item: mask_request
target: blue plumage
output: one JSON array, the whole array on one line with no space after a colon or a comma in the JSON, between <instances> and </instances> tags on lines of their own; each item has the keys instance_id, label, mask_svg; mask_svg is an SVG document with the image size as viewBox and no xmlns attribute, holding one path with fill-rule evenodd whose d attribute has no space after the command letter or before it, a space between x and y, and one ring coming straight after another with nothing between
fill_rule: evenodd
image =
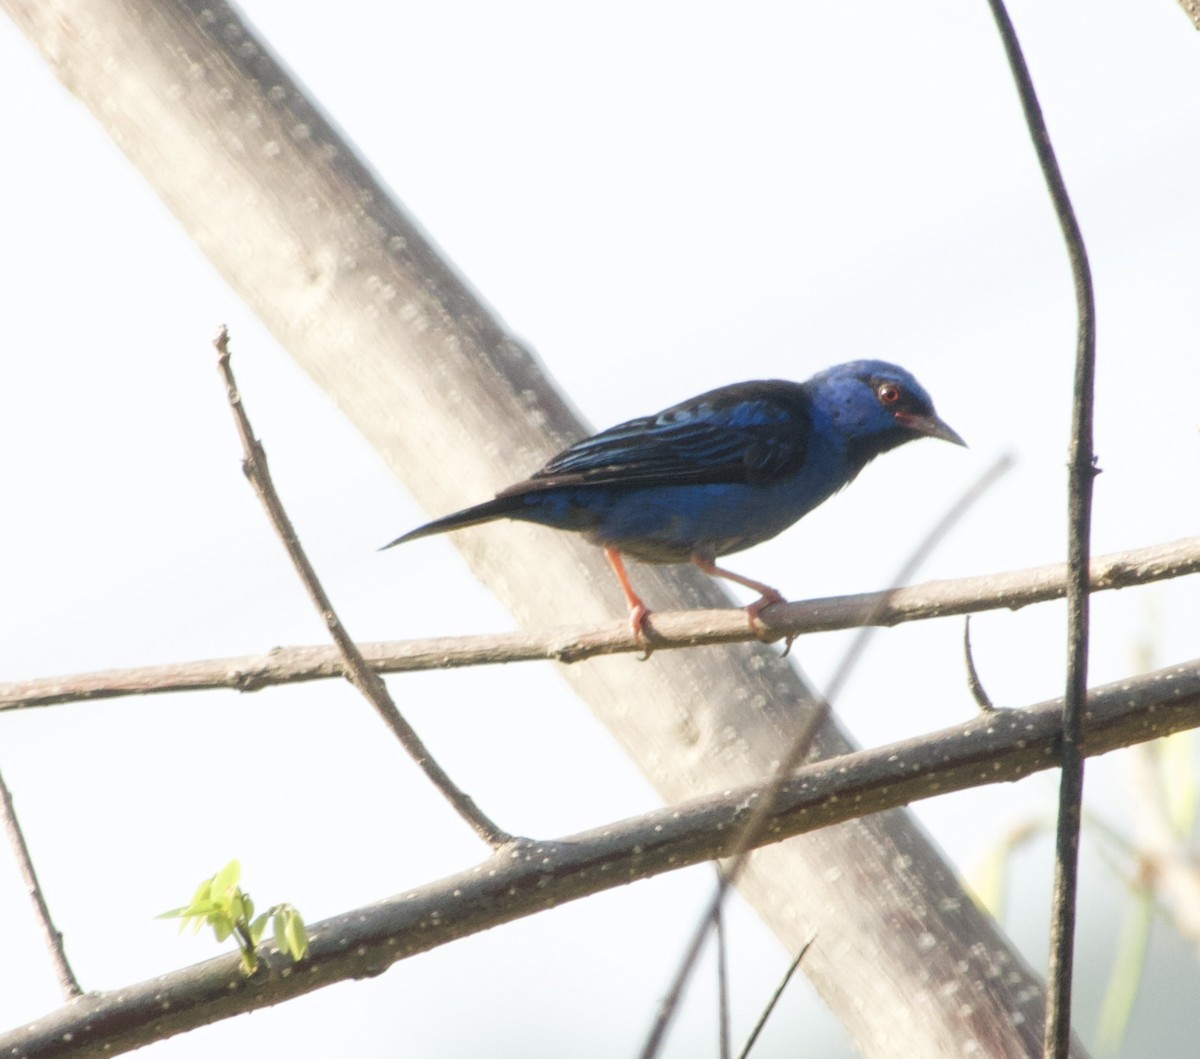
<instances>
[{"instance_id":1,"label":"blue plumage","mask_svg":"<svg viewBox=\"0 0 1200 1059\"><path fill-rule=\"evenodd\" d=\"M880 361L864 360L833 366L804 383L775 380L741 383L712 390L655 414L626 422L569 446L528 479L503 490L494 499L428 523L384 546L502 518L513 518L578 532L605 549L629 601L634 632L643 639L647 609L631 586L620 556L656 563L691 561L712 575L726 577L761 593L762 598L747 608L753 625L763 607L784 599L775 589L716 567L715 559L774 537L851 481L872 458L910 440L927 435L963 445L962 439L937 416L928 394L905 369Z\"/></svg>"}]
</instances>

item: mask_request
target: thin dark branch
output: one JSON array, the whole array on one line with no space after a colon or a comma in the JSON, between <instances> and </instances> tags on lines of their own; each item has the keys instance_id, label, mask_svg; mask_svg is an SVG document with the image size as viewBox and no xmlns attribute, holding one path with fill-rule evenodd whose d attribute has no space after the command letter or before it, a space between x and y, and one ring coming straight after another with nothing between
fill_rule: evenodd
<instances>
[{"instance_id":1,"label":"thin dark branch","mask_svg":"<svg viewBox=\"0 0 1200 1059\"><path fill-rule=\"evenodd\" d=\"M249 692L276 685L342 677L341 657L335 647L315 646L274 649L266 654L123 669L0 684L0 711L114 697L221 688ZM884 593L870 593L785 604L769 609L774 628L806 633L856 628L872 618L884 626L999 608L1016 609L1064 596L1067 569L1064 563L954 580L933 581ZM601 655L633 651L626 620L584 630L570 628L358 645L368 664L378 674L527 661L573 662ZM1143 585L1200 572L1200 536L1094 558L1091 564L1093 592ZM741 609L654 612L656 651L704 644L731 643L753 639Z\"/></svg>"},{"instance_id":2,"label":"thin dark branch","mask_svg":"<svg viewBox=\"0 0 1200 1059\"><path fill-rule=\"evenodd\" d=\"M830 701L836 697L861 657L874 631L875 621L868 620L857 632L830 681L824 697L819 698L778 763L756 806L743 826L739 845L721 875L715 892L704 912L685 952L641 1054L641 1059L653 1059L658 1053L703 945L729 890L737 881L753 849L757 847L760 832L766 826L785 783L809 754L815 736L830 710ZM959 520L1012 464L1011 456L1003 455L987 468L929 530L896 574L895 583L902 584L936 548Z\"/></svg>"},{"instance_id":3,"label":"thin dark branch","mask_svg":"<svg viewBox=\"0 0 1200 1059\"><path fill-rule=\"evenodd\" d=\"M265 944L259 947L260 971L246 979L235 953L110 992L89 995L0 1037L0 1055L16 1054L32 1059L114 1055L228 1017L278 1003L342 980L377 975L397 961L537 912L664 872L728 856L742 843L742 825L762 793L751 785L655 810L642 816L553 841L525 842L494 852L487 861L455 875L310 926L311 950L300 970ZM1023 710L1004 710L919 738L807 765L784 785L760 843L765 844L956 790L1015 780L1057 766L1061 727L1061 699ZM1087 753L1091 756L1200 725L1200 663L1200 659L1091 691L1087 715ZM1038 990L1027 990L1012 1018L1040 1018L1042 1003Z\"/></svg>"},{"instance_id":4,"label":"thin dark branch","mask_svg":"<svg viewBox=\"0 0 1200 1059\"><path fill-rule=\"evenodd\" d=\"M344 675L371 703L408 753L461 817L486 841L495 848L512 841L512 837L488 818L468 795L457 787L429 752L414 730L402 716L392 700L381 677L370 668L338 617L304 552L273 485L262 445L254 435L231 369L227 330L222 326L214 343L218 353L218 365L226 385L229 401L245 453L243 468L288 553L310 597L326 625L339 651Z\"/></svg>"},{"instance_id":5,"label":"thin dark branch","mask_svg":"<svg viewBox=\"0 0 1200 1059\"><path fill-rule=\"evenodd\" d=\"M802 946L775 990L754 1027L737 1059L747 1059L762 1031L807 952L815 939L811 939Z\"/></svg>"},{"instance_id":6,"label":"thin dark branch","mask_svg":"<svg viewBox=\"0 0 1200 1059\"><path fill-rule=\"evenodd\" d=\"M963 647L968 686L971 695L981 712L990 712L996 709L982 684L973 657L970 634L970 615L964 620Z\"/></svg>"},{"instance_id":7,"label":"thin dark branch","mask_svg":"<svg viewBox=\"0 0 1200 1059\"><path fill-rule=\"evenodd\" d=\"M0 814L3 818L3 826L17 861L20 872L33 905L37 921L50 954L55 973L66 1001L81 996L83 992L66 957L62 935L54 924L17 817L11 794L0 774Z\"/></svg>"},{"instance_id":8,"label":"thin dark branch","mask_svg":"<svg viewBox=\"0 0 1200 1059\"><path fill-rule=\"evenodd\" d=\"M1083 785L1082 711L1086 694L1089 633L1088 567L1095 458L1093 440L1095 353L1095 303L1086 249L1019 42L1002 0L989 0L1014 78L1029 131L1065 241L1075 289L1078 319L1068 485L1069 530L1068 549L1068 650L1066 692L1064 697L1062 766L1056 846L1056 862L1044 1052L1047 1058L1064 1059L1069 1049L1079 838Z\"/></svg>"}]
</instances>

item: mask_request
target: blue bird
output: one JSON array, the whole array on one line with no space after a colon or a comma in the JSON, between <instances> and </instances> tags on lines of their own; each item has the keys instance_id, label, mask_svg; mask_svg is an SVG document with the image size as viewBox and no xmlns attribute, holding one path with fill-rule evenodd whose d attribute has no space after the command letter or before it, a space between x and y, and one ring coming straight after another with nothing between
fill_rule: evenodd
<instances>
[{"instance_id":1,"label":"blue bird","mask_svg":"<svg viewBox=\"0 0 1200 1059\"><path fill-rule=\"evenodd\" d=\"M648 647L645 624L649 611L632 586L622 556L650 563L691 562L709 575L726 578L761 594L746 610L753 628L761 633L760 611L785 599L775 588L716 566L716 559L771 539L848 484L874 457L918 437L934 437L965 446L960 436L938 417L928 393L905 369L878 360L861 360L833 366L803 383L779 380L745 382L715 389L648 416L634 419L572 444L526 480L504 489L493 499L430 522L397 538L385 547L506 517L580 533L604 550L627 598L634 637Z\"/></svg>"}]
</instances>

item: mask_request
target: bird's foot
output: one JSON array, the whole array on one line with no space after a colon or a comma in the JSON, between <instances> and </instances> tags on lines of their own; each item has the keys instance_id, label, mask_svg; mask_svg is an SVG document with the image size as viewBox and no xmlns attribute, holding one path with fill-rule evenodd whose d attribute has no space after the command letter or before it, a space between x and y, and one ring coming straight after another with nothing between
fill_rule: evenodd
<instances>
[{"instance_id":1,"label":"bird's foot","mask_svg":"<svg viewBox=\"0 0 1200 1059\"><path fill-rule=\"evenodd\" d=\"M649 659L654 649L646 623L651 612L639 598L636 605L631 605L629 617L630 628L635 642L642 649L642 654L638 657L638 661L645 661Z\"/></svg>"},{"instance_id":2,"label":"bird's foot","mask_svg":"<svg viewBox=\"0 0 1200 1059\"><path fill-rule=\"evenodd\" d=\"M763 585L761 598L745 607L746 612L752 632L761 640L765 642L771 642L778 637L772 635L770 628L761 618L761 612L768 607L786 602L785 597L778 591ZM795 633L784 636L785 646L782 657L786 657L790 652L792 644L796 637Z\"/></svg>"}]
</instances>

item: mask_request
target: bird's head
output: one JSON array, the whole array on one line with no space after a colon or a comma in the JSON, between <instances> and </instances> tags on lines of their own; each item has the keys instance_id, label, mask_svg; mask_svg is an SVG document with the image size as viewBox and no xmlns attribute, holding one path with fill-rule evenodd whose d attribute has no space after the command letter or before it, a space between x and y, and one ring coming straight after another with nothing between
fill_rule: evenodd
<instances>
[{"instance_id":1,"label":"bird's head","mask_svg":"<svg viewBox=\"0 0 1200 1059\"><path fill-rule=\"evenodd\" d=\"M918 437L933 437L965 446L963 439L936 414L931 398L917 380L903 368L878 360L861 360L835 366L812 378L814 404L829 416L835 430L846 442L848 452L864 464L875 456Z\"/></svg>"}]
</instances>

